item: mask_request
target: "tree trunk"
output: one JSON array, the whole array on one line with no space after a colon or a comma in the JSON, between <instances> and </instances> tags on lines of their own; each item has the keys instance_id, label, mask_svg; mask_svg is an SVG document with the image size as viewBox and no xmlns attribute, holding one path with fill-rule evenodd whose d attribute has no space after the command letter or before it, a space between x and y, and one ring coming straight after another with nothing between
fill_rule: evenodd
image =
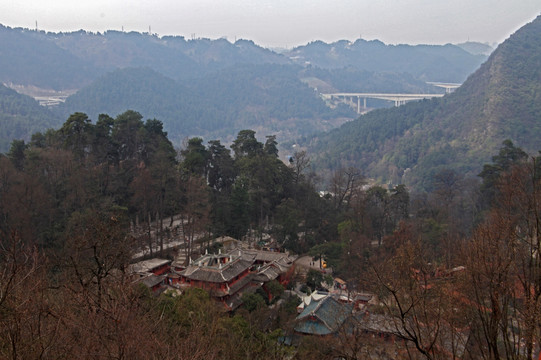
<instances>
[{"instance_id":1,"label":"tree trunk","mask_svg":"<svg viewBox=\"0 0 541 360\"><path fill-rule=\"evenodd\" d=\"M151 215L149 211L148 213L147 223L148 227L148 238L150 253L151 258L153 255L152 243L151 228Z\"/></svg>"}]
</instances>

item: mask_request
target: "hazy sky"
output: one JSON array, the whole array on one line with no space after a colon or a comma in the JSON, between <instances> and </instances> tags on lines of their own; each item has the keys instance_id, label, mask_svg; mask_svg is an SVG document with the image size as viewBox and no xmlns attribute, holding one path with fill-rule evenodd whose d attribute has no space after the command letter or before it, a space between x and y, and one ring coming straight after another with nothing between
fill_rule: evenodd
<instances>
[{"instance_id":1,"label":"hazy sky","mask_svg":"<svg viewBox=\"0 0 541 360\"><path fill-rule=\"evenodd\" d=\"M34 28L36 20L40 29L48 31L72 31L80 29L91 31L119 30L145 32L151 27L151 31L160 35L182 35L188 38L195 36L215 39L224 36L231 41L241 38L252 40L261 46L278 47L289 47L305 44L313 40L334 41L342 39L354 40L360 37L367 39L379 39L387 43L432 44L457 43L469 40L493 43L502 41L520 27L541 13L541 0L535 0L206 0L0 0L0 22L6 26Z\"/></svg>"}]
</instances>

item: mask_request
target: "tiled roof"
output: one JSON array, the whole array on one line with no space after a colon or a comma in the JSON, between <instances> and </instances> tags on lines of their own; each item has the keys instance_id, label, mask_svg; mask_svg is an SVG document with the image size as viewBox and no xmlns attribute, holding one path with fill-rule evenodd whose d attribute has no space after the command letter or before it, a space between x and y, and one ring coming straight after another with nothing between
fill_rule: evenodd
<instances>
[{"instance_id":1,"label":"tiled roof","mask_svg":"<svg viewBox=\"0 0 541 360\"><path fill-rule=\"evenodd\" d=\"M304 309L302 313L297 318L297 324L295 327L295 331L306 334L321 335L331 334L337 331L342 324L352 311L352 306L349 304L341 304L330 295L317 300L313 299Z\"/></svg>"},{"instance_id":2,"label":"tiled roof","mask_svg":"<svg viewBox=\"0 0 541 360\"><path fill-rule=\"evenodd\" d=\"M254 279L258 281L267 282L276 279L283 272L279 269L271 264L260 269Z\"/></svg>"},{"instance_id":3,"label":"tiled roof","mask_svg":"<svg viewBox=\"0 0 541 360\"><path fill-rule=\"evenodd\" d=\"M373 297L373 295L371 294L360 294L358 295L357 295L356 299L360 301L366 302L370 301Z\"/></svg>"},{"instance_id":4,"label":"tiled roof","mask_svg":"<svg viewBox=\"0 0 541 360\"><path fill-rule=\"evenodd\" d=\"M225 290L219 289L211 289L210 292L212 296L221 297L227 295L231 295L235 294L249 284L250 284L253 278L253 274L248 274L235 282Z\"/></svg>"},{"instance_id":5,"label":"tiled roof","mask_svg":"<svg viewBox=\"0 0 541 360\"><path fill-rule=\"evenodd\" d=\"M329 295L329 293L328 292L318 291L314 291L316 292L312 292L310 295L304 296L302 299L302 303L296 308L300 309L304 309L307 306L312 302L312 300L318 301L325 297Z\"/></svg>"},{"instance_id":6,"label":"tiled roof","mask_svg":"<svg viewBox=\"0 0 541 360\"><path fill-rule=\"evenodd\" d=\"M250 267L253 263L253 261L238 258L220 266L209 266L204 263L200 263L199 259L190 265L184 270L178 273L189 279L194 280L218 283L230 281Z\"/></svg>"},{"instance_id":7,"label":"tiled roof","mask_svg":"<svg viewBox=\"0 0 541 360\"><path fill-rule=\"evenodd\" d=\"M186 269L176 272L186 278L191 280L218 283L229 282L252 266L256 260L261 261L265 263L258 271L257 275L250 277L258 282L265 282L276 279L279 275L288 271L296 257L283 253L243 249L237 248L226 253L212 254L206 254L195 260Z\"/></svg>"},{"instance_id":8,"label":"tiled roof","mask_svg":"<svg viewBox=\"0 0 541 360\"><path fill-rule=\"evenodd\" d=\"M238 292L230 297L225 303L229 307L230 311L235 309L243 303L242 300L242 295L245 293L254 293L257 289L257 287L253 286L247 286L242 292Z\"/></svg>"},{"instance_id":9,"label":"tiled roof","mask_svg":"<svg viewBox=\"0 0 541 360\"><path fill-rule=\"evenodd\" d=\"M141 282L146 286L150 288L154 287L154 286L159 284L165 279L165 275L155 276L157 275L151 275L142 279Z\"/></svg>"},{"instance_id":10,"label":"tiled roof","mask_svg":"<svg viewBox=\"0 0 541 360\"><path fill-rule=\"evenodd\" d=\"M258 261L267 263L271 262L278 261L283 265L291 264L298 257L290 255L286 253L267 251L255 250L251 249L243 250L243 256L250 256L250 255L255 257L255 261Z\"/></svg>"},{"instance_id":11,"label":"tiled roof","mask_svg":"<svg viewBox=\"0 0 541 360\"><path fill-rule=\"evenodd\" d=\"M151 272L152 270L164 265L171 263L171 260L155 258L154 258L135 263L128 266L128 271L132 273L144 273Z\"/></svg>"}]
</instances>

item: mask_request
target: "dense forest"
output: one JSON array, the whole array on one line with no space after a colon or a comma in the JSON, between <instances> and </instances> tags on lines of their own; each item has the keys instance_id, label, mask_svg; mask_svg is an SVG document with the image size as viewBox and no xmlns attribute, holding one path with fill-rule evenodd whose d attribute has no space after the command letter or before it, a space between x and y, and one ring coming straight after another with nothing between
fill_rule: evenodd
<instances>
[{"instance_id":1,"label":"dense forest","mask_svg":"<svg viewBox=\"0 0 541 360\"><path fill-rule=\"evenodd\" d=\"M508 139L480 172L480 181L472 181L451 170L440 171L431 179L433 192L412 195L403 184L390 189L368 185L360 170L351 167L337 169L329 180L329 189L323 196L316 192L309 169L310 153L295 153L287 165L278 159L277 140L273 135L260 142L253 130L241 130L229 149L216 140L204 144L202 138L190 138L177 153L158 119L145 120L135 111L126 111L115 118L102 114L94 124L84 113L73 113L59 129L34 134L30 142L14 141L9 152L0 157L0 273L0 355L7 358L86 358L90 357L212 359L361 358L365 357L448 359L451 352L455 358L529 358L538 350L540 301L539 218L540 158L531 159ZM355 291L368 291L378 296L379 302L355 316L335 336L316 339L309 336L290 346L283 342L291 332L299 299L282 292L282 300L271 304L257 293L246 298L245 306L230 314L224 314L203 290L193 289L175 297L165 293L156 297L143 287L133 285L126 270L139 243L132 231L135 223L163 223L179 213L183 221L184 235L194 239L229 235L239 239L271 237L282 249L323 259ZM389 342L357 329L367 320L361 314L382 319L388 334L401 341ZM316 271L295 279L291 286L303 283L307 292L318 290L325 279ZM161 235L146 241L159 241L159 255L167 256Z\"/></svg>"},{"instance_id":2,"label":"dense forest","mask_svg":"<svg viewBox=\"0 0 541 360\"><path fill-rule=\"evenodd\" d=\"M474 177L480 171L483 163L487 162L503 140L510 138L531 154L538 152L541 110L539 98L541 82L541 18L539 17L520 29L494 51L487 61L454 92L442 98L410 103L394 109L374 111L329 133L308 137L302 143L313 153L319 156L314 162L319 170L344 166L355 166L365 169L366 173L384 182L403 183L418 189L428 190L429 180L434 173L444 168L451 168Z\"/></svg>"}]
</instances>

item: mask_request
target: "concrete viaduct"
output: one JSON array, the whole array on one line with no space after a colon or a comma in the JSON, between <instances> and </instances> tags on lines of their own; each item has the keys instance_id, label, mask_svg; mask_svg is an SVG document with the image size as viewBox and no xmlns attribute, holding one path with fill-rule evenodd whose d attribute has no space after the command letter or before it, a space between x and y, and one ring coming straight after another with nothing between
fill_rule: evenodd
<instances>
[{"instance_id":1,"label":"concrete viaduct","mask_svg":"<svg viewBox=\"0 0 541 360\"><path fill-rule=\"evenodd\" d=\"M366 99L369 98L385 100L390 101L394 101L396 107L404 104L408 101L411 101L437 97L442 97L446 94L415 94L393 93L329 93L320 95L325 100L331 100L335 99L351 106L357 108L357 113L360 114L362 109L366 109ZM462 84L452 83L428 82L426 83L439 87L446 88L446 93L450 93ZM363 107L361 108L361 99L363 99ZM355 97L357 101L355 105Z\"/></svg>"},{"instance_id":2,"label":"concrete viaduct","mask_svg":"<svg viewBox=\"0 0 541 360\"><path fill-rule=\"evenodd\" d=\"M363 108L366 109L366 98L380 99L390 101L394 101L396 107L404 104L408 101L419 100L427 98L442 97L446 94L422 94L378 93L333 93L331 94L321 94L321 97L325 100L331 100L336 99L349 105L354 106L354 99L357 98L357 113L361 115L361 97L363 100Z\"/></svg>"}]
</instances>

